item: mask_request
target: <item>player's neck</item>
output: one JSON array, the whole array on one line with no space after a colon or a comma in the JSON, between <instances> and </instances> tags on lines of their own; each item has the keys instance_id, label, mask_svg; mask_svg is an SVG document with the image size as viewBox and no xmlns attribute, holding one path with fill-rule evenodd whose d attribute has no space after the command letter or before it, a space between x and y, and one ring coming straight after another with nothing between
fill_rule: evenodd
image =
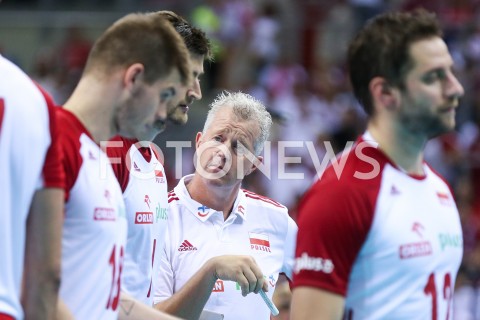
<instances>
[{"instance_id":1,"label":"player's neck","mask_svg":"<svg viewBox=\"0 0 480 320\"><path fill-rule=\"evenodd\" d=\"M196 173L190 182L186 186L187 189L192 199L214 210L223 212L224 218L226 220L230 214L238 194L240 188L240 184L231 186L208 184L206 180Z\"/></svg>"},{"instance_id":2,"label":"player's neck","mask_svg":"<svg viewBox=\"0 0 480 320\"><path fill-rule=\"evenodd\" d=\"M416 175L424 175L423 164L424 149L427 139L419 138L419 137L393 125L393 122L385 121L375 121L371 120L368 125L368 130L372 136L379 145L379 149L383 151L393 162L398 167L409 174Z\"/></svg>"},{"instance_id":3,"label":"player's neck","mask_svg":"<svg viewBox=\"0 0 480 320\"><path fill-rule=\"evenodd\" d=\"M64 108L75 114L92 136L97 143L108 140L115 134L111 124L112 115L114 107L114 104L110 98L113 90L107 90L104 85L103 85L91 77L83 77L80 81L73 93L64 105Z\"/></svg>"}]
</instances>

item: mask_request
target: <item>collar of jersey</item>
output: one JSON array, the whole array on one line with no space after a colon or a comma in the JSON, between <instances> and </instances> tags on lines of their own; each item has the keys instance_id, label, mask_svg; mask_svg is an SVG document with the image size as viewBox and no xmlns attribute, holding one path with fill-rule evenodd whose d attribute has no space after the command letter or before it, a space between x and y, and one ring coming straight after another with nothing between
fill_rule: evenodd
<instances>
[{"instance_id":1,"label":"collar of jersey","mask_svg":"<svg viewBox=\"0 0 480 320\"><path fill-rule=\"evenodd\" d=\"M188 211L198 219L203 222L207 221L217 211L213 209L207 208L200 203L191 198L189 193L186 187L185 182L189 181L193 178L193 174L183 177L178 184L174 189L176 196L179 198L183 205L187 207ZM240 189L236 198L231 215L235 215L239 217L246 221L247 209L246 197L242 190Z\"/></svg>"}]
</instances>

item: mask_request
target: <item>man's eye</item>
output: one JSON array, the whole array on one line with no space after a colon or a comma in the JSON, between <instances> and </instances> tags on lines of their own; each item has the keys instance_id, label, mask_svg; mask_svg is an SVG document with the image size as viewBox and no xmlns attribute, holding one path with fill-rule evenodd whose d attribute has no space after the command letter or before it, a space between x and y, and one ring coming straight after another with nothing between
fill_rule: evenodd
<instances>
[{"instance_id":1,"label":"man's eye","mask_svg":"<svg viewBox=\"0 0 480 320\"><path fill-rule=\"evenodd\" d=\"M425 83L432 83L438 80L442 80L442 79L446 78L446 74L444 70L436 70L432 72L431 72L426 75L425 75L423 79Z\"/></svg>"},{"instance_id":2,"label":"man's eye","mask_svg":"<svg viewBox=\"0 0 480 320\"><path fill-rule=\"evenodd\" d=\"M160 97L161 102L164 102L174 97L176 93L174 88L169 88L161 92Z\"/></svg>"}]
</instances>

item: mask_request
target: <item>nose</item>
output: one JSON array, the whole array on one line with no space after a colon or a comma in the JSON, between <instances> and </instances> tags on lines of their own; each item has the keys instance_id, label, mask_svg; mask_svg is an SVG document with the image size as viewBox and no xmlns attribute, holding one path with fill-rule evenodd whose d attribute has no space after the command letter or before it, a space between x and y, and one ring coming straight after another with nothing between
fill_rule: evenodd
<instances>
[{"instance_id":1,"label":"nose","mask_svg":"<svg viewBox=\"0 0 480 320\"><path fill-rule=\"evenodd\" d=\"M192 102L195 100L201 100L202 98L202 93L200 84L199 79L195 79L195 80L192 86L188 91L187 93L188 99L189 100Z\"/></svg>"},{"instance_id":2,"label":"nose","mask_svg":"<svg viewBox=\"0 0 480 320\"><path fill-rule=\"evenodd\" d=\"M446 93L448 98L453 99L458 99L464 96L464 89L462 85L454 74L450 74L448 85L446 89Z\"/></svg>"},{"instance_id":3,"label":"nose","mask_svg":"<svg viewBox=\"0 0 480 320\"><path fill-rule=\"evenodd\" d=\"M156 119L165 120L166 120L167 116L167 102L161 102L158 107L157 110L156 115L155 113Z\"/></svg>"}]
</instances>

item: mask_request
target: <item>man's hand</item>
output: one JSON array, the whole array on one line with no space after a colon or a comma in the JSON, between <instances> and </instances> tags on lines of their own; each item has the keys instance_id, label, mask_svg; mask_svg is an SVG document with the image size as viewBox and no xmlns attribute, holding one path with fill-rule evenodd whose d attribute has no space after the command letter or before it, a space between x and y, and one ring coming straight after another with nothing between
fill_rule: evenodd
<instances>
[{"instance_id":1,"label":"man's hand","mask_svg":"<svg viewBox=\"0 0 480 320\"><path fill-rule=\"evenodd\" d=\"M225 255L223 256L219 256L212 258L205 263L214 272L213 276L217 279L233 281L237 282L241 286L242 294L244 296L252 292L257 293L263 288L264 291L268 291L268 286L265 280L262 272L252 256L233 255Z\"/></svg>"}]
</instances>

